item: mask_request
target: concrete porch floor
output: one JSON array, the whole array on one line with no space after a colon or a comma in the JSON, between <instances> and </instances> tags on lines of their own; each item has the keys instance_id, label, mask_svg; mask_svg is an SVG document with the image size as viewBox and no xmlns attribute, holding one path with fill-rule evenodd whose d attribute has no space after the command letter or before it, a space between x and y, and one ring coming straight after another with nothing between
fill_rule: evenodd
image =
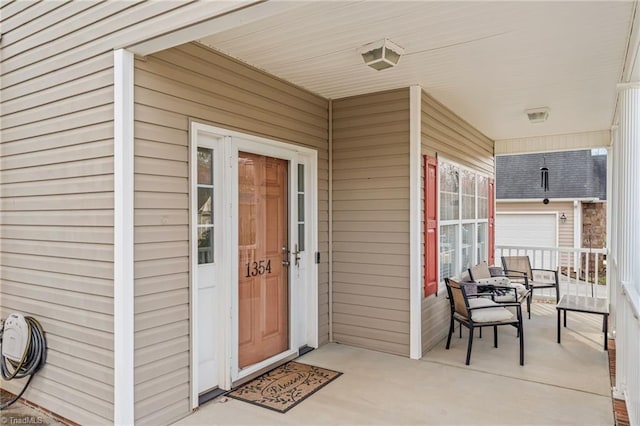
<instances>
[{"instance_id":1,"label":"concrete porch floor","mask_svg":"<svg viewBox=\"0 0 640 426\"><path fill-rule=\"evenodd\" d=\"M493 348L492 330L486 329L482 339L475 338L470 367L464 365L468 335L464 329L463 340L454 335L451 349L446 351L444 340L419 361L338 344L328 344L301 357L298 361L340 371L343 375L286 413L282 414L237 400L220 398L202 406L198 411L175 424L180 425L234 424L251 425L348 425L365 424L396 425L559 425L614 425L607 354L603 347L600 316L568 312L568 327L563 329L561 346L556 343L556 310L553 304L535 303L532 308L532 319L525 322L525 366L518 365L518 347L514 329L500 326L499 348Z\"/></svg>"}]
</instances>

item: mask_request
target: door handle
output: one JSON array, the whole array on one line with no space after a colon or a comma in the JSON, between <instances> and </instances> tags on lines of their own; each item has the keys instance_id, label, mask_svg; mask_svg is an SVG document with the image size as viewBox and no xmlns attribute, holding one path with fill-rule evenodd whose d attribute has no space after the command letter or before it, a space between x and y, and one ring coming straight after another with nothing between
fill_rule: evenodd
<instances>
[{"instance_id":1,"label":"door handle","mask_svg":"<svg viewBox=\"0 0 640 426\"><path fill-rule=\"evenodd\" d=\"M295 266L299 266L299 262L301 258L300 258L299 254L301 253L298 249L298 244L295 244L295 250L293 253Z\"/></svg>"},{"instance_id":2,"label":"door handle","mask_svg":"<svg viewBox=\"0 0 640 426\"><path fill-rule=\"evenodd\" d=\"M288 259L289 251L287 247L285 246L282 247L283 256L282 265L286 267L287 267L290 265L290 261Z\"/></svg>"}]
</instances>

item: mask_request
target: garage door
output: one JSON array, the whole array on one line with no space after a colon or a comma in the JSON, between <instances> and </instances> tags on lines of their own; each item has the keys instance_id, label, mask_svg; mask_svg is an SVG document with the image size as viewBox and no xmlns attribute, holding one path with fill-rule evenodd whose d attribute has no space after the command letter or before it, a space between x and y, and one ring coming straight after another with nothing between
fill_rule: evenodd
<instances>
[{"instance_id":1,"label":"garage door","mask_svg":"<svg viewBox=\"0 0 640 426\"><path fill-rule=\"evenodd\" d=\"M496 233L495 238L497 246L540 247L558 247L558 242L557 219L555 213L529 213L525 214L503 213L496 213ZM540 251L530 256L535 268L543 264L545 268L555 268L555 263L550 252L546 252L544 255Z\"/></svg>"}]
</instances>

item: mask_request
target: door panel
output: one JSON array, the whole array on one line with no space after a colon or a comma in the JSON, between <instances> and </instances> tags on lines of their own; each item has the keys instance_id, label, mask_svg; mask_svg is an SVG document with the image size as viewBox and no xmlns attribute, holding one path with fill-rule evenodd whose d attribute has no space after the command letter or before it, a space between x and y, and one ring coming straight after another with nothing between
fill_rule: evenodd
<instances>
[{"instance_id":1,"label":"door panel","mask_svg":"<svg viewBox=\"0 0 640 426\"><path fill-rule=\"evenodd\" d=\"M238 156L239 190L239 346L238 364L242 368L257 363L288 349L289 336L288 269L282 262L284 258L283 247L287 247L288 237L288 161L249 153L240 152Z\"/></svg>"},{"instance_id":2,"label":"door panel","mask_svg":"<svg viewBox=\"0 0 640 426\"><path fill-rule=\"evenodd\" d=\"M265 317L263 318L264 330L264 336L272 336L281 332L280 319L279 315L271 315L271 310L278 312L286 308L287 307L282 305L283 296L279 277L274 277L265 279L264 286L265 290L264 295L265 299L265 303L269 310L265 310Z\"/></svg>"}]
</instances>

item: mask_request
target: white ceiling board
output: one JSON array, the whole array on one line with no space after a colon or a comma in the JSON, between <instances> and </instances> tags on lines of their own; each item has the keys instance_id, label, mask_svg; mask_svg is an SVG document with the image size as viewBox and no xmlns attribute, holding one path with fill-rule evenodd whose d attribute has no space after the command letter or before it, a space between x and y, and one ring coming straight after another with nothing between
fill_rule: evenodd
<instances>
[{"instance_id":1,"label":"white ceiling board","mask_svg":"<svg viewBox=\"0 0 640 426\"><path fill-rule=\"evenodd\" d=\"M522 138L495 141L495 155L503 155L550 152L581 150L607 147L611 145L611 134L609 130L587 132L569 134Z\"/></svg>"},{"instance_id":2,"label":"white ceiling board","mask_svg":"<svg viewBox=\"0 0 640 426\"><path fill-rule=\"evenodd\" d=\"M619 82L623 67L634 3L605 1L597 2L463 2L395 1L323 2L309 1L283 13L218 33L200 40L204 44L325 97L334 99L417 84L491 138L502 139L602 130L610 128L616 100L615 84ZM387 37L404 48L406 53L395 68L377 72L365 66L358 52L362 45ZM549 121L530 125L523 110L544 106L551 108Z\"/></svg>"}]
</instances>

